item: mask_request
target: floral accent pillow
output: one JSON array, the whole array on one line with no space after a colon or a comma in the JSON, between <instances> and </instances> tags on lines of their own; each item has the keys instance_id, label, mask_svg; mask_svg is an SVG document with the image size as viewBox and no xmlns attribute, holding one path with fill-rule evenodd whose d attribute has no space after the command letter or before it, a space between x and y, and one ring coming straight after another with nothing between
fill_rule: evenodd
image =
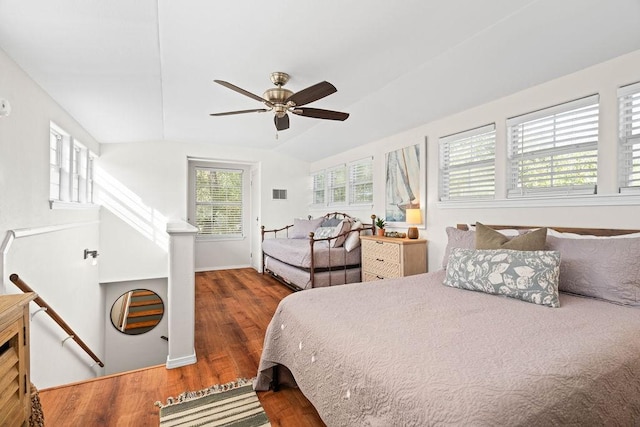
<instances>
[{"instance_id":1,"label":"floral accent pillow","mask_svg":"<svg viewBox=\"0 0 640 427\"><path fill-rule=\"evenodd\" d=\"M351 223L348 219L340 220L340 223L335 226L327 227L319 227L315 230L314 235L314 239L318 240L323 239L337 237L336 239L329 241L331 246L336 248L342 246L346 239L346 235L340 235L345 233L351 229Z\"/></svg>"},{"instance_id":2,"label":"floral accent pillow","mask_svg":"<svg viewBox=\"0 0 640 427\"><path fill-rule=\"evenodd\" d=\"M478 250L458 248L453 248L448 262L444 284L448 286L510 297L537 304L553 307L559 307L558 284L560 261L560 253L556 251L522 251L506 249L486 250Z\"/></svg>"}]
</instances>

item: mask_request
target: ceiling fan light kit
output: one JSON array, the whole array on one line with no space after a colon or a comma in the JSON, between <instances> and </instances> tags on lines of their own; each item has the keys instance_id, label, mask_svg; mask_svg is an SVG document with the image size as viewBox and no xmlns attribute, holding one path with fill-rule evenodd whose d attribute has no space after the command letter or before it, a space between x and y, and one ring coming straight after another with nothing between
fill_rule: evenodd
<instances>
[{"instance_id":1,"label":"ceiling fan light kit","mask_svg":"<svg viewBox=\"0 0 640 427\"><path fill-rule=\"evenodd\" d=\"M272 82L277 87L267 89L261 97L245 90L228 82L220 80L213 80L217 83L243 95L264 103L268 108L233 111L209 114L213 116L221 116L270 111L274 111L274 124L278 131L289 129L289 121L288 112L301 116L319 119L344 121L349 117L349 113L313 108L297 108L323 98L338 91L331 83L324 81L311 86L295 93L288 89L282 87L289 81L290 77L286 72L273 72L270 77Z\"/></svg>"}]
</instances>

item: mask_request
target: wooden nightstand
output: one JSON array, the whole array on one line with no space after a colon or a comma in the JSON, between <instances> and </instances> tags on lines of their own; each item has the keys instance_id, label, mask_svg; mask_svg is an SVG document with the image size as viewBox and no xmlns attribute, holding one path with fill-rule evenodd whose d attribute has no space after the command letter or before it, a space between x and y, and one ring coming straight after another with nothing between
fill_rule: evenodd
<instances>
[{"instance_id":1,"label":"wooden nightstand","mask_svg":"<svg viewBox=\"0 0 640 427\"><path fill-rule=\"evenodd\" d=\"M361 236L362 253L362 281L370 281L389 278L397 278L427 272L427 241L423 239L392 238L380 236Z\"/></svg>"}]
</instances>

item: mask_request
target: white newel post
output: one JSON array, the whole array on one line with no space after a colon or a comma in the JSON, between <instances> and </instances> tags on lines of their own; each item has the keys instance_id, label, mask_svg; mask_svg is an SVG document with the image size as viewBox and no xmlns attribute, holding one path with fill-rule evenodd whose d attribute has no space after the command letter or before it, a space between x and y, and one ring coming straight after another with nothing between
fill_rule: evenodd
<instances>
[{"instance_id":1,"label":"white newel post","mask_svg":"<svg viewBox=\"0 0 640 427\"><path fill-rule=\"evenodd\" d=\"M168 352L166 368L175 368L195 363L197 362L194 342L195 330L195 239L198 229L187 222L181 221L167 223L167 232L170 236L169 245L168 307Z\"/></svg>"}]
</instances>

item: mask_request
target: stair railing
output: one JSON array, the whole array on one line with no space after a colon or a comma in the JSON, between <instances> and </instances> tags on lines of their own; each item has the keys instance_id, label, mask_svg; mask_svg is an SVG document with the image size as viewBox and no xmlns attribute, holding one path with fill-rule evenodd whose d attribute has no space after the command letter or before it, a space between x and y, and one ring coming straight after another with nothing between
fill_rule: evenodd
<instances>
[{"instance_id":1,"label":"stair railing","mask_svg":"<svg viewBox=\"0 0 640 427\"><path fill-rule=\"evenodd\" d=\"M104 364L92 350L79 338L75 332L51 307L51 306L39 296L33 301L39 306L68 334L68 337L63 340L63 344L67 340L71 338L101 367L104 367ZM25 283L16 273L10 275L10 280L23 292L35 292L32 288Z\"/></svg>"}]
</instances>

